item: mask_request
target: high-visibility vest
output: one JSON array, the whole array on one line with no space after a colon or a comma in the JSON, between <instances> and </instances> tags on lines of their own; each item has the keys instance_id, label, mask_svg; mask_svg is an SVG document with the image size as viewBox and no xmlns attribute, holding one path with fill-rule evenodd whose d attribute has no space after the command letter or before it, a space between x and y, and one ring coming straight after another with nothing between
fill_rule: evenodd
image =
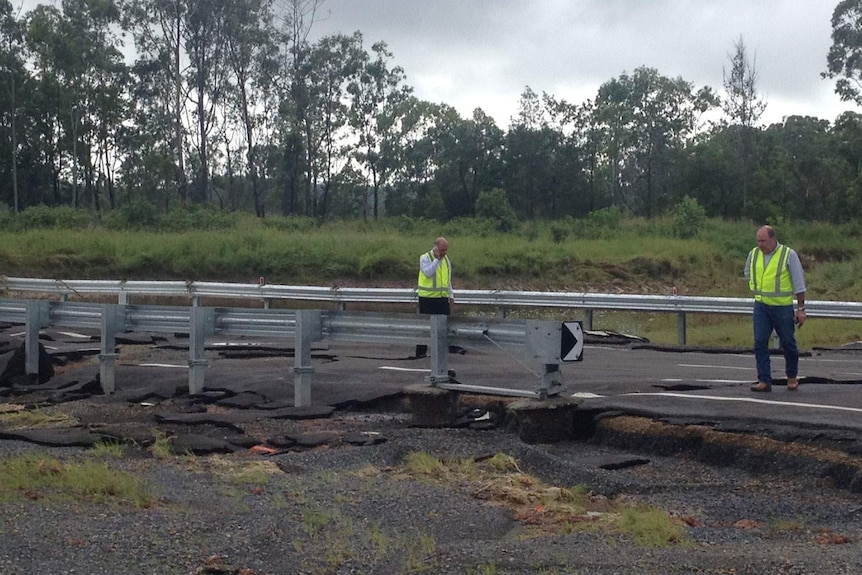
<instances>
[{"instance_id":1,"label":"high-visibility vest","mask_svg":"<svg viewBox=\"0 0 862 575\"><path fill-rule=\"evenodd\" d=\"M418 277L418 284L417 295L421 297L432 298L448 298L449 294L450 280L450 264L448 256L444 256L437 268L434 277L427 277L420 269ZM429 252L428 255L433 261L433 252Z\"/></svg>"},{"instance_id":2,"label":"high-visibility vest","mask_svg":"<svg viewBox=\"0 0 862 575\"><path fill-rule=\"evenodd\" d=\"M755 297L755 301L759 301L767 305L792 305L794 295L790 273L788 268L789 248L779 244L769 261L768 265L764 266L764 258L760 248L754 248L750 254L749 285Z\"/></svg>"}]
</instances>

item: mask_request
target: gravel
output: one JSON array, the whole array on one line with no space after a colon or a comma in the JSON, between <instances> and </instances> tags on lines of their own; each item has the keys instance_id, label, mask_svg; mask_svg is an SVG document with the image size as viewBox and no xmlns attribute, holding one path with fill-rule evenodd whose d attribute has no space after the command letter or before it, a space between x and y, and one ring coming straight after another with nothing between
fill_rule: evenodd
<instances>
[{"instance_id":1,"label":"gravel","mask_svg":"<svg viewBox=\"0 0 862 575\"><path fill-rule=\"evenodd\" d=\"M417 429L402 414L339 413L317 426L381 433L387 441L369 446L334 445L268 456L247 452L216 456L155 459L143 450L130 450L125 457L105 459L112 467L135 474L152 487L157 503L150 508L23 499L0 505L0 574L238 574L510 574L784 574L853 574L862 572L862 498L817 478L773 472L756 475L733 467L714 468L681 455L671 457L628 452L585 441L570 441L547 445L529 445L503 430ZM505 507L476 499L464 485L438 485L411 479L394 472L409 452L428 452L442 458L481 457L500 452L516 457L522 470L556 486L587 485L594 494L660 507L686 524L687 543L658 547L641 547L623 535L592 531L535 535ZM81 448L48 448L17 441L1 441L0 457L29 452L60 459L84 457ZM265 464L268 480L238 481L225 472L232 464ZM284 426L312 425L283 421Z\"/></svg>"}]
</instances>

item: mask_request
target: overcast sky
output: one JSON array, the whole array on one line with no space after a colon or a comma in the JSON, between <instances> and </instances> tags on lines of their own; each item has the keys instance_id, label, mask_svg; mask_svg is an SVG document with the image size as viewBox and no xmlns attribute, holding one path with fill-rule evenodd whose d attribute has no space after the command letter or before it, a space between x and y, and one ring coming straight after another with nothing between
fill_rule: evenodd
<instances>
[{"instance_id":1,"label":"overcast sky","mask_svg":"<svg viewBox=\"0 0 862 575\"><path fill-rule=\"evenodd\" d=\"M724 71L729 69L734 43L741 37L758 70L758 90L768 103L762 122L779 122L787 115L808 115L832 121L844 110L862 111L834 94L834 81L821 78L831 40L831 15L839 0L326 0L312 31L312 37L361 31L368 52L374 42L385 41L393 55L392 64L403 67L416 96L427 101L450 104L466 118L479 106L505 128L517 112L520 96L527 85L537 94L547 93L577 105L595 97L600 84L644 65L657 70L663 77L681 77L698 88L708 86L722 92Z\"/></svg>"}]
</instances>

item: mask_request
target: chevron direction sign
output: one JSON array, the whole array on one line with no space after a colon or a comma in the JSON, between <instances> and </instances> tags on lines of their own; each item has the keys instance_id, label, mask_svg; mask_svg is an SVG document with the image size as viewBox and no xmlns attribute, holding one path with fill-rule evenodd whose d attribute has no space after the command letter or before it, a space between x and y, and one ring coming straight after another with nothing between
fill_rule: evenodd
<instances>
[{"instance_id":1,"label":"chevron direction sign","mask_svg":"<svg viewBox=\"0 0 862 575\"><path fill-rule=\"evenodd\" d=\"M573 361L583 361L584 336L581 321L562 322L561 339L561 347L560 358L562 362Z\"/></svg>"}]
</instances>

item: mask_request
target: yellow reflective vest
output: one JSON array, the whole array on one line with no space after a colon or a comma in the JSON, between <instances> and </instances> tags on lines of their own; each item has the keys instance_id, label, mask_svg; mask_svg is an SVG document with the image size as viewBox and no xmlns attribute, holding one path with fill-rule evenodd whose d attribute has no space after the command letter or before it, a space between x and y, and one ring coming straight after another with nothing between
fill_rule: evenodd
<instances>
[{"instance_id":1,"label":"yellow reflective vest","mask_svg":"<svg viewBox=\"0 0 862 575\"><path fill-rule=\"evenodd\" d=\"M450 264L448 256L444 256L437 268L434 277L427 277L420 269L418 277L418 285L417 294L419 297L432 298L449 298L451 276L450 273ZM429 258L434 259L432 251L428 253Z\"/></svg>"},{"instance_id":2,"label":"yellow reflective vest","mask_svg":"<svg viewBox=\"0 0 862 575\"><path fill-rule=\"evenodd\" d=\"M759 301L767 305L792 305L794 296L791 278L788 266L789 248L779 244L766 266L764 266L764 258L760 249L755 247L750 254L749 283L750 289L754 293L755 301Z\"/></svg>"}]
</instances>

